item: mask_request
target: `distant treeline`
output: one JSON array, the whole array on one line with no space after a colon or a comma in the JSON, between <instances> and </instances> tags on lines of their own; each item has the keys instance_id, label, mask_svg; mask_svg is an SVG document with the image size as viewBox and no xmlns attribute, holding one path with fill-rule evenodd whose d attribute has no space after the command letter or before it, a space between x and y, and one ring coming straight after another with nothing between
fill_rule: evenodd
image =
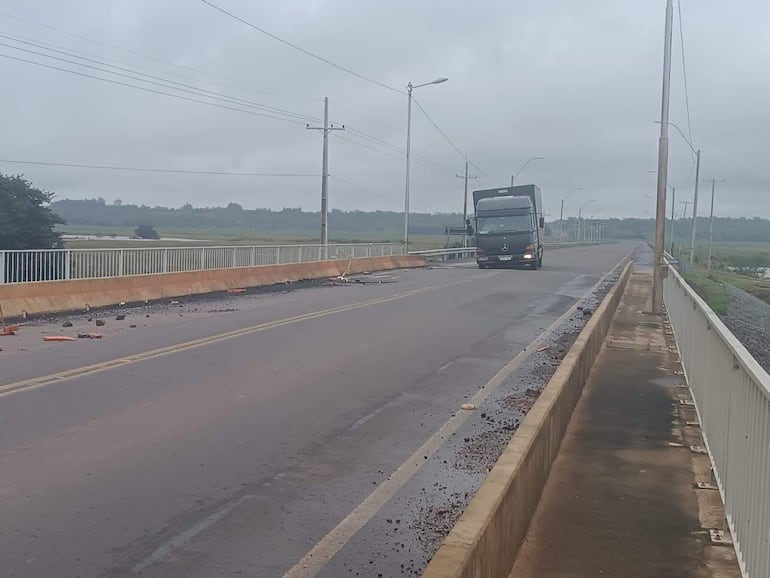
<instances>
[{"instance_id":1,"label":"distant treeline","mask_svg":"<svg viewBox=\"0 0 770 578\"><path fill-rule=\"evenodd\" d=\"M316 231L319 227L320 212L304 212L297 208L287 208L277 211L266 209L248 210L233 202L225 207L197 208L187 204L180 208L154 207L116 203L108 204L102 199L64 200L52 202L51 209L69 224L124 227L135 227L141 224L151 225L158 229L248 229L263 232L292 232ZM347 232L376 232L397 234L403 229L403 213L384 211L349 211L331 210L329 217L330 229ZM458 227L462 225L462 214L440 214L410 213L410 233L431 235L442 234L446 226Z\"/></svg>"},{"instance_id":2,"label":"distant treeline","mask_svg":"<svg viewBox=\"0 0 770 578\"><path fill-rule=\"evenodd\" d=\"M738 218L714 217L714 242L755 242L770 243L770 220L755 217L751 218L742 217ZM596 219L594 223L601 224L605 237L615 239L648 239L654 236L655 228L655 219L623 218L625 219ZM676 219L674 229L674 237L677 243L690 241L692 219ZM696 225L696 238L700 241L709 239L709 218L698 217ZM577 219L572 218L564 222L564 236L574 237L577 227ZM666 221L666 240L670 243L670 220ZM558 234L558 221L551 224L552 229Z\"/></svg>"},{"instance_id":3,"label":"distant treeline","mask_svg":"<svg viewBox=\"0 0 770 578\"><path fill-rule=\"evenodd\" d=\"M155 207L123 204L118 201L108 205L102 198L85 200L62 200L51 203L51 209L70 225L84 225L126 227L133 228L144 224L167 230L216 228L221 229L248 229L263 232L309 232L318 230L320 216L318 212L306 212L296 208L287 208L277 211L266 209L246 210L234 202L224 207L197 208L187 204L180 208ZM329 217L331 229L347 232L378 232L398 235L403 225L403 213L388 211L350 211L332 210ZM714 241L737 242L770 242L770 220L757 218L715 218ZM648 239L654 234L654 219L625 218L594 220L602 225L605 238L624 239ZM414 234L441 235L447 226L462 226L462 216L456 213L442 214L415 213L410 215L410 231ZM680 239L689 238L691 219L678 219L675 224L675 238ZM699 218L697 224L697 239L708 239L709 223L708 218ZM578 226L575 218L564 221L564 234L566 238L574 238ZM550 233L558 235L559 223L550 221ZM665 232L668 236L670 222Z\"/></svg>"}]
</instances>

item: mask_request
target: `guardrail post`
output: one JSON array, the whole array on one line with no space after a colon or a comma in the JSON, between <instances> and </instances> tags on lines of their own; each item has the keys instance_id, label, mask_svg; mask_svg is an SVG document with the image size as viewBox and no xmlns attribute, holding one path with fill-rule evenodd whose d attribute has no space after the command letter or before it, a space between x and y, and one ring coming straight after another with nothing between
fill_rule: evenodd
<instances>
[{"instance_id":1,"label":"guardrail post","mask_svg":"<svg viewBox=\"0 0 770 578\"><path fill-rule=\"evenodd\" d=\"M169 262L168 259L168 255L169 251L168 248L164 248L164 250L162 260L162 272L164 273L168 273L168 266Z\"/></svg>"},{"instance_id":2,"label":"guardrail post","mask_svg":"<svg viewBox=\"0 0 770 578\"><path fill-rule=\"evenodd\" d=\"M71 279L71 251L66 249L65 254L64 280L68 280Z\"/></svg>"},{"instance_id":3,"label":"guardrail post","mask_svg":"<svg viewBox=\"0 0 770 578\"><path fill-rule=\"evenodd\" d=\"M0 250L0 284L4 284L6 277L6 255L5 251Z\"/></svg>"},{"instance_id":4,"label":"guardrail post","mask_svg":"<svg viewBox=\"0 0 770 578\"><path fill-rule=\"evenodd\" d=\"M201 250L200 271L205 270L205 255L206 247L202 247Z\"/></svg>"},{"instance_id":5,"label":"guardrail post","mask_svg":"<svg viewBox=\"0 0 770 578\"><path fill-rule=\"evenodd\" d=\"M124 249L120 249L119 251L118 262L118 276L124 276Z\"/></svg>"},{"instance_id":6,"label":"guardrail post","mask_svg":"<svg viewBox=\"0 0 770 578\"><path fill-rule=\"evenodd\" d=\"M250 255L250 261L249 263L251 267L254 267L256 262L256 247L252 245Z\"/></svg>"},{"instance_id":7,"label":"guardrail post","mask_svg":"<svg viewBox=\"0 0 770 578\"><path fill-rule=\"evenodd\" d=\"M233 268L237 267L237 247L233 247L232 256L232 266Z\"/></svg>"},{"instance_id":8,"label":"guardrail post","mask_svg":"<svg viewBox=\"0 0 770 578\"><path fill-rule=\"evenodd\" d=\"M281 248L282 247L278 246L276 248L276 264L280 264L281 262Z\"/></svg>"},{"instance_id":9,"label":"guardrail post","mask_svg":"<svg viewBox=\"0 0 770 578\"><path fill-rule=\"evenodd\" d=\"M301 263L304 262L303 259L303 246L299 245L297 249L297 263Z\"/></svg>"}]
</instances>

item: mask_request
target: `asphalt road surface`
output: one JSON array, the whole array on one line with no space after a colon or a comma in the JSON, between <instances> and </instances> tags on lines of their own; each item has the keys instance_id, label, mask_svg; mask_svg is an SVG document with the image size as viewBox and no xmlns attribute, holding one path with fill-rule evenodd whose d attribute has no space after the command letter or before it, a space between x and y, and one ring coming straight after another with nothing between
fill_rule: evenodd
<instances>
[{"instance_id":1,"label":"asphalt road surface","mask_svg":"<svg viewBox=\"0 0 770 578\"><path fill-rule=\"evenodd\" d=\"M463 427L456 409L487 384L495 385L496 375L635 247L628 243L548 251L543 270L479 270L472 264L397 272L386 283L305 289L288 293L227 298L239 310L214 314L215 301L196 308L137 317L136 329L107 331L103 339L44 345L38 335L55 327L22 328L35 337L18 348L6 337L0 355L0 574L5 577L49 577L146 576L159 577L400 575L413 569L403 541L392 536L420 531L406 524L390 533L377 529L402 523L382 515L426 489L415 484L422 466L438 456L443 442ZM447 490L436 481L435 492Z\"/></svg>"}]
</instances>

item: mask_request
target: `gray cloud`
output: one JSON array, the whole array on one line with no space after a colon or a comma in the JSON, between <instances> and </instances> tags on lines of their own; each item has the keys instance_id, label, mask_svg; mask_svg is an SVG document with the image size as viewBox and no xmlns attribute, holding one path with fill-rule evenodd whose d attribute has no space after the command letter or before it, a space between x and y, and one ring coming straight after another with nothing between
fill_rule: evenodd
<instances>
[{"instance_id":1,"label":"gray cloud","mask_svg":"<svg viewBox=\"0 0 770 578\"><path fill-rule=\"evenodd\" d=\"M557 217L560 197L570 188L583 187L566 205L569 215L588 200L596 200L587 211L606 216L652 214L656 163L662 56L664 1L637 3L590 0L578 3L569 0L462 2L316 0L258 3L241 0L219 0L221 5L279 35L344 66L397 88L447 75L449 83L417 89L414 95L446 133L485 172L473 185L499 186L530 156L547 157L529 165L519 182L537 182L544 191L546 211ZM179 65L174 66L42 28L0 14L0 31L123 62L131 68L317 118L322 114L322 96L329 96L332 119L404 148L407 98L345 74L264 36L198 2L138 0L130 4L75 0L66 3L6 0L0 10ZM320 134L296 124L186 102L0 58L4 86L0 94L0 158L185 169L320 174ZM769 78L770 44L766 31L770 5L762 0L741 3L683 0L685 38L694 142L704 150L702 176L724 178L716 209L723 215L770 216L768 199L770 132ZM139 203L219 205L234 201L246 206L318 208L319 179L145 174L0 164L1 172L20 172L62 197L102 197ZM365 142L350 132L335 134L331 142L331 206L346 209L403 209L404 164L401 152L363 149ZM462 159L415 108L412 151L433 161L429 167L418 160L413 164L412 208L421 211L456 211L462 208ZM671 131L670 181L682 199L691 194L694 179L691 154L679 135ZM679 39L675 28L671 119L687 132ZM0 53L55 63L1 46ZM206 76L182 66L209 71Z\"/></svg>"}]
</instances>

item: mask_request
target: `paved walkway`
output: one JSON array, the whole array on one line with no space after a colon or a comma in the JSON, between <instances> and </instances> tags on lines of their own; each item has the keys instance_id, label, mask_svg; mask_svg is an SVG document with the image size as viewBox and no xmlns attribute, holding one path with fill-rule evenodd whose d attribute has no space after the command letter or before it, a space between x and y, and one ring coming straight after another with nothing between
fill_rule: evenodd
<instances>
[{"instance_id":1,"label":"paved walkway","mask_svg":"<svg viewBox=\"0 0 770 578\"><path fill-rule=\"evenodd\" d=\"M527 536L520 550L510 578L621 577L625 578L690 577L697 578L740 577L732 547L711 545L707 529L721 527L721 502L717 491L695 489L696 482L709 481L709 457L690 452L689 445L700 443L699 430L684 423L697 419L680 408L677 398L685 397L687 391L676 386L681 379L673 373L679 368L676 355L670 352L659 318L641 312L648 311L652 277L650 272L634 272L612 325L604 350L600 355L576 409Z\"/></svg>"}]
</instances>

